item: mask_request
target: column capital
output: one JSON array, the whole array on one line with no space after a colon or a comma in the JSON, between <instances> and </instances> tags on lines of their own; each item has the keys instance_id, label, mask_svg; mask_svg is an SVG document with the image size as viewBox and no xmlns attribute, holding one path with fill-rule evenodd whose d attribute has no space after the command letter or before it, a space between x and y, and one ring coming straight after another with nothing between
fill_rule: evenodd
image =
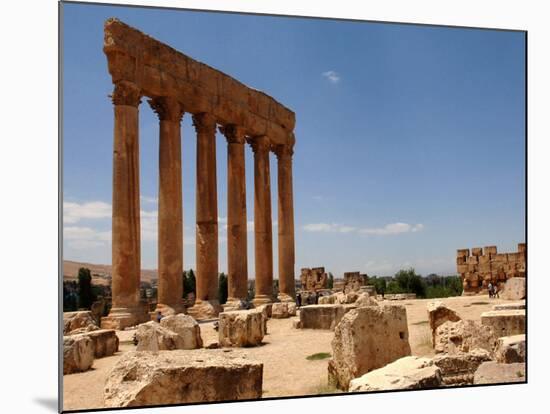
<instances>
[{"instance_id":1,"label":"column capital","mask_svg":"<svg viewBox=\"0 0 550 414\"><path fill-rule=\"evenodd\" d=\"M180 123L184 113L185 112L183 106L175 98L171 97L159 97L148 100L149 104L153 110L158 116L160 121L169 121L176 122Z\"/></svg>"},{"instance_id":2,"label":"column capital","mask_svg":"<svg viewBox=\"0 0 550 414\"><path fill-rule=\"evenodd\" d=\"M285 144L273 145L272 149L276 156L279 161L283 158L290 158L293 156L294 152L294 145L293 143L291 144Z\"/></svg>"},{"instance_id":3,"label":"column capital","mask_svg":"<svg viewBox=\"0 0 550 414\"><path fill-rule=\"evenodd\" d=\"M267 136L263 135L264 136L259 136L251 138L247 140L251 146L254 153L267 153L269 152L271 148L271 144L269 139Z\"/></svg>"},{"instance_id":4,"label":"column capital","mask_svg":"<svg viewBox=\"0 0 550 414\"><path fill-rule=\"evenodd\" d=\"M244 128L235 124L227 124L229 125L219 126L219 130L225 137L229 145L234 143L239 144L244 144L246 140L245 137L245 132Z\"/></svg>"},{"instance_id":5,"label":"column capital","mask_svg":"<svg viewBox=\"0 0 550 414\"><path fill-rule=\"evenodd\" d=\"M214 135L216 131L216 118L212 115L208 113L199 113L197 114L193 114L192 118L193 120L193 124L198 134L199 133L206 133Z\"/></svg>"},{"instance_id":6,"label":"column capital","mask_svg":"<svg viewBox=\"0 0 550 414\"><path fill-rule=\"evenodd\" d=\"M124 105L138 107L141 102L141 90L137 85L132 82L126 81L119 81L115 84L113 92L110 96L114 105Z\"/></svg>"}]
</instances>

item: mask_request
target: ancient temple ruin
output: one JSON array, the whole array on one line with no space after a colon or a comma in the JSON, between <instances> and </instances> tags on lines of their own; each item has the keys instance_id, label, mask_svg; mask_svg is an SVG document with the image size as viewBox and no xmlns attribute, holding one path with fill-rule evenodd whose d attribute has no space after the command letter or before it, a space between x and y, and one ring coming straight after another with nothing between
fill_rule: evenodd
<instances>
[{"instance_id":1,"label":"ancient temple ruin","mask_svg":"<svg viewBox=\"0 0 550 414\"><path fill-rule=\"evenodd\" d=\"M526 243L518 243L518 252L510 253L497 253L497 246L478 247L470 249L461 249L457 250L457 271L460 276L463 283L463 295L475 294L486 290L489 283L497 286L499 290L502 290L506 281L511 278L516 277L526 277Z\"/></svg>"},{"instance_id":2,"label":"ancient temple ruin","mask_svg":"<svg viewBox=\"0 0 550 414\"><path fill-rule=\"evenodd\" d=\"M235 303L247 296L247 235L245 169L245 143L250 144L254 155L255 306L273 301L272 221L269 154L274 151L278 161L278 223L279 299L285 301L294 298L294 264L295 260L292 177L295 114L266 94L246 86L229 76L189 57L115 19L108 19L104 29L104 48L114 88L112 99L114 107L113 196L112 225L112 308L109 315L102 320L102 326L120 329L148 319L139 299L140 267L139 108L142 97L148 97L148 103L158 116L160 126L159 151L158 262L158 310L164 312L167 308L179 311L182 307L183 232L181 144L181 119L187 112L191 115L197 136L196 177L196 303L188 312L197 317L216 316L220 309L218 298L218 223L216 169L216 133L217 127L227 140L228 176L228 301Z\"/></svg>"}]
</instances>

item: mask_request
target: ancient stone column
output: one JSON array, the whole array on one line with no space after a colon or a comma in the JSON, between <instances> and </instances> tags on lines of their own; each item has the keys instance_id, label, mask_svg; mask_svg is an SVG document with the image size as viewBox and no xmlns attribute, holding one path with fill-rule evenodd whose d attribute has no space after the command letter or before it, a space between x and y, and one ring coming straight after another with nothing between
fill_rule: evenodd
<instances>
[{"instance_id":1,"label":"ancient stone column","mask_svg":"<svg viewBox=\"0 0 550 414\"><path fill-rule=\"evenodd\" d=\"M228 144L228 185L227 189L228 199L227 237L228 261L228 299L224 309L240 308L240 301L246 299L248 290L247 283L248 276L247 263L247 226L246 203L245 164L245 155L244 151L245 137L244 131L241 127L234 125L227 125L219 130L226 136Z\"/></svg>"},{"instance_id":2,"label":"ancient stone column","mask_svg":"<svg viewBox=\"0 0 550 414\"><path fill-rule=\"evenodd\" d=\"M125 81L120 81L115 84L112 100L114 105L114 136L113 169L112 224L112 307L108 316L102 319L101 326L107 328L122 329L140 322L146 317L146 312L140 306L139 288L140 284L140 217L138 107L140 103L140 90L135 84Z\"/></svg>"},{"instance_id":3,"label":"ancient stone column","mask_svg":"<svg viewBox=\"0 0 550 414\"><path fill-rule=\"evenodd\" d=\"M183 287L182 282L183 260L183 219L182 196L181 143L181 128L180 124L184 111L182 106L175 98L163 97L150 100L149 102L152 108L158 115L160 122L159 151L159 193L158 216L158 284L157 307L152 316L154 319L156 312L160 312L164 315L183 312Z\"/></svg>"},{"instance_id":4,"label":"ancient stone column","mask_svg":"<svg viewBox=\"0 0 550 414\"><path fill-rule=\"evenodd\" d=\"M197 151L196 166L197 170L196 185L196 301L194 306L189 309L189 314L197 318L208 318L216 316L220 310L218 295L218 221L217 198L216 163L216 120L212 115L205 113L193 115L193 121L197 134Z\"/></svg>"},{"instance_id":5,"label":"ancient stone column","mask_svg":"<svg viewBox=\"0 0 550 414\"><path fill-rule=\"evenodd\" d=\"M269 162L270 142L267 136L260 136L251 140L251 144L254 154L254 188L255 192L254 213L255 257L255 296L253 303L257 306L273 302L273 278L272 233L271 201L270 180L270 166Z\"/></svg>"},{"instance_id":6,"label":"ancient stone column","mask_svg":"<svg viewBox=\"0 0 550 414\"><path fill-rule=\"evenodd\" d=\"M294 226L293 201L292 159L294 142L290 144L276 146L274 150L278 160L278 244L279 276L279 300L284 301L294 301L295 293L294 267L295 263Z\"/></svg>"}]
</instances>

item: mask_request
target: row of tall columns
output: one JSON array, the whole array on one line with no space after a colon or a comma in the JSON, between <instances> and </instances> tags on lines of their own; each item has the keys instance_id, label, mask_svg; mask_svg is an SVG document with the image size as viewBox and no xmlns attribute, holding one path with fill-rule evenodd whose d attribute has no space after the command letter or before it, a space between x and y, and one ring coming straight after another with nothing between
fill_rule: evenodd
<instances>
[{"instance_id":1,"label":"row of tall columns","mask_svg":"<svg viewBox=\"0 0 550 414\"><path fill-rule=\"evenodd\" d=\"M130 82L118 81L113 91L114 117L112 258L113 263L112 284L113 305L109 316L102 319L102 326L120 329L142 321L146 312L140 305L139 291L140 275L139 133L138 126L141 97L139 88ZM267 136L247 137L254 154L254 179L255 305L273 302L272 221L269 152L274 151L278 158L279 285L279 300L294 300L294 237L292 175L292 163L293 143L273 147ZM178 312L182 311L183 234L182 180L181 153L181 121L185 109L175 98L161 97L149 100L149 104L159 117L160 129L159 137L158 300L157 311L164 313L169 309ZM197 135L196 172L196 302L189 312L204 317L215 316L220 310L218 295L218 220L216 166L216 119L209 113L193 114L193 123ZM246 194L245 173L245 132L242 127L230 124L219 128L227 140L228 230L228 305L235 306L248 295Z\"/></svg>"}]
</instances>

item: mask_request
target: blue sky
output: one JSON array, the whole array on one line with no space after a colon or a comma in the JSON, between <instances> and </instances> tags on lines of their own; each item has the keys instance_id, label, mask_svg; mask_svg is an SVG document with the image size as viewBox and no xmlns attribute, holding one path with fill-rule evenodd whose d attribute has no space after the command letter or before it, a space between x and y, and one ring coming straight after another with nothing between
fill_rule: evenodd
<instances>
[{"instance_id":1,"label":"blue sky","mask_svg":"<svg viewBox=\"0 0 550 414\"><path fill-rule=\"evenodd\" d=\"M324 266L339 277L345 270L387 275L410 265L421 273L455 273L455 249L496 244L500 251L515 251L517 243L525 240L524 34L513 32L340 21L71 4L65 3L63 21L63 123L64 259L110 264L113 108L108 96L113 88L102 49L104 20L114 16L184 53L273 96L296 113L296 143L294 159L294 187L296 242L296 275L301 267ZM158 179L158 119L144 100L140 107L140 165L142 225L142 267L157 268L156 226ZM182 123L184 223L184 268L195 267L195 135L188 113ZM220 228L220 271L228 270L224 222L226 215L226 143L220 134L217 139L217 163ZM246 150L248 221L253 222L253 152ZM276 158L271 157L273 221L277 215ZM253 277L254 252L253 232L248 233L249 278ZM277 276L277 230L274 226L274 263Z\"/></svg>"}]
</instances>

